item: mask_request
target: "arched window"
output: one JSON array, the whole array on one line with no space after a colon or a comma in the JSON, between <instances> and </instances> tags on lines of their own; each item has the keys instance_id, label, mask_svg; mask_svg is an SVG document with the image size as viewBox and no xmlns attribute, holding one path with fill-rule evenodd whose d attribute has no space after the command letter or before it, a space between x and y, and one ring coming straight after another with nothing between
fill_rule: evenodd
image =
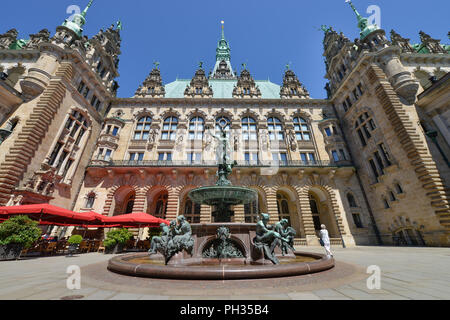
<instances>
[{"instance_id":1,"label":"arched window","mask_svg":"<svg viewBox=\"0 0 450 320\"><path fill-rule=\"evenodd\" d=\"M201 205L196 203L194 203L189 199L188 199L185 204L184 215L189 223L200 223L200 219Z\"/></svg>"},{"instance_id":2,"label":"arched window","mask_svg":"<svg viewBox=\"0 0 450 320\"><path fill-rule=\"evenodd\" d=\"M284 135L283 126L281 122L278 118L274 117L269 117L267 121L268 125L269 139L273 141L274 140L283 141L284 139Z\"/></svg>"},{"instance_id":3,"label":"arched window","mask_svg":"<svg viewBox=\"0 0 450 320\"><path fill-rule=\"evenodd\" d=\"M165 219L166 214L168 197L168 193L167 192L163 192L161 193L160 193L156 200L155 209L154 213L152 214L156 217L160 218Z\"/></svg>"},{"instance_id":4,"label":"arched window","mask_svg":"<svg viewBox=\"0 0 450 320\"><path fill-rule=\"evenodd\" d=\"M203 140L204 128L204 119L201 117L194 117L190 120L189 129L189 139L192 140Z\"/></svg>"},{"instance_id":5,"label":"arched window","mask_svg":"<svg viewBox=\"0 0 450 320\"><path fill-rule=\"evenodd\" d=\"M350 206L350 207L354 208L358 207L355 200L354 196L350 193L347 194L347 199Z\"/></svg>"},{"instance_id":6,"label":"arched window","mask_svg":"<svg viewBox=\"0 0 450 320\"><path fill-rule=\"evenodd\" d=\"M359 116L355 123L355 130L360 140L362 145L365 146L367 145L367 141L372 137L371 132L376 129L375 123L371 116L366 112L365 112Z\"/></svg>"},{"instance_id":7,"label":"arched window","mask_svg":"<svg viewBox=\"0 0 450 320\"><path fill-rule=\"evenodd\" d=\"M125 207L125 211L124 214L128 214L133 212L133 210L135 199L135 193L131 194L129 198L127 199Z\"/></svg>"},{"instance_id":8,"label":"arched window","mask_svg":"<svg viewBox=\"0 0 450 320\"><path fill-rule=\"evenodd\" d=\"M224 131L227 133L227 137L229 135L230 127L231 122L230 122L229 118L223 116L216 118L216 125L215 130L216 128L216 133L219 133L223 127Z\"/></svg>"},{"instance_id":9,"label":"arched window","mask_svg":"<svg viewBox=\"0 0 450 320\"><path fill-rule=\"evenodd\" d=\"M294 128L297 140L310 141L311 139L311 134L308 123L307 122L304 118L299 117L295 117L293 120L294 124Z\"/></svg>"},{"instance_id":10,"label":"arched window","mask_svg":"<svg viewBox=\"0 0 450 320\"><path fill-rule=\"evenodd\" d=\"M289 201L287 197L284 193L280 192L278 192L277 195L277 206L279 215L279 219L287 219L290 225L291 222L289 208Z\"/></svg>"},{"instance_id":11,"label":"arched window","mask_svg":"<svg viewBox=\"0 0 450 320\"><path fill-rule=\"evenodd\" d=\"M253 118L249 117L244 117L242 120L242 130L243 140L257 140L257 129L256 122Z\"/></svg>"},{"instance_id":12,"label":"arched window","mask_svg":"<svg viewBox=\"0 0 450 320\"><path fill-rule=\"evenodd\" d=\"M149 116L142 116L138 121L136 125L136 129L135 130L133 139L136 140L147 140L149 137L150 129L152 121L152 118Z\"/></svg>"},{"instance_id":13,"label":"arched window","mask_svg":"<svg viewBox=\"0 0 450 320\"><path fill-rule=\"evenodd\" d=\"M178 124L178 118L174 116L170 116L165 119L163 124L163 128L161 138L163 140L172 140L174 141L176 137L176 132Z\"/></svg>"},{"instance_id":14,"label":"arched window","mask_svg":"<svg viewBox=\"0 0 450 320\"><path fill-rule=\"evenodd\" d=\"M96 197L95 193L92 192L88 194L85 205L85 208L93 208L93 205Z\"/></svg>"}]
</instances>

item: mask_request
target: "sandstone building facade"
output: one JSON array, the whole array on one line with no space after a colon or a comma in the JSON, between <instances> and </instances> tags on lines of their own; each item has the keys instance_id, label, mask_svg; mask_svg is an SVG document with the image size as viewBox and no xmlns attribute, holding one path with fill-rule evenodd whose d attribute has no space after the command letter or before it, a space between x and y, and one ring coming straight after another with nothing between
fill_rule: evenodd
<instances>
[{"instance_id":1,"label":"sandstone building facade","mask_svg":"<svg viewBox=\"0 0 450 320\"><path fill-rule=\"evenodd\" d=\"M296 245L318 245L317 232L322 223L326 224L334 243L348 246L366 244L388 244L446 246L450 244L449 168L450 150L448 73L450 69L449 48L421 31L422 44L414 45L393 31L389 41L382 29L369 23L354 9L362 36L352 42L331 28L323 27L328 99L312 99L294 72L287 65L281 86L266 80L255 80L244 64L239 72L232 67L230 48L223 31L216 48L216 64L208 76L201 63L191 79L179 79L164 85L157 62L131 99L116 97L119 59L121 53L120 22L88 39L82 30L91 1L85 10L57 28L53 36L45 29L25 40L17 39L17 31L11 30L0 36L0 205L14 205L46 202L77 211L96 211L105 215L144 212L170 220L183 213L193 223L212 223L211 207L194 204L187 195L193 188L215 184L216 175L216 142L212 135L222 126L228 133L233 157L238 163L231 177L233 184L250 187L258 191L258 200L248 205L234 207L233 221L255 222L260 212L269 212L273 223L286 217L297 232ZM147 230L141 231L139 237L147 237Z\"/></svg>"}]
</instances>

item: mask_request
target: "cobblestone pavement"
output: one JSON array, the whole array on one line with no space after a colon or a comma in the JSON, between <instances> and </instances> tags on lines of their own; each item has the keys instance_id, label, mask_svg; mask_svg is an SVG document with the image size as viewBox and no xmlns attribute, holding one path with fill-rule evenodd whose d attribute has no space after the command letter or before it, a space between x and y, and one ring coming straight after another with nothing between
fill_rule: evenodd
<instances>
[{"instance_id":1,"label":"cobblestone pavement","mask_svg":"<svg viewBox=\"0 0 450 320\"><path fill-rule=\"evenodd\" d=\"M355 247L357 248L333 248L337 266L331 270L316 274L296 277L257 280L211 281L185 281L148 279L122 276L106 270L107 260L113 256L93 253L79 255L72 257L60 256L36 258L29 258L17 261L0 262L0 299L59 299L70 296L82 296L82 299L130 299L134 300L177 299L305 299L313 300L344 299L450 299L450 274L448 270L450 263L450 248ZM81 290L68 290L66 284L69 274L65 272L70 265L78 265L81 269ZM381 289L368 289L366 282L371 274L367 273L367 267L373 265L379 266L381 273ZM322 252L322 248L302 247L300 251Z\"/></svg>"}]
</instances>

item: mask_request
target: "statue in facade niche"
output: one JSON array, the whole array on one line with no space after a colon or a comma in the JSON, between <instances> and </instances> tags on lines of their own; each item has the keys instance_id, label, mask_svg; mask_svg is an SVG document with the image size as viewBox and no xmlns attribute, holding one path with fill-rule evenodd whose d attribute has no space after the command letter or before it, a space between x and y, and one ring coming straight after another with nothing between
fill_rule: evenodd
<instances>
[{"instance_id":1,"label":"statue in facade niche","mask_svg":"<svg viewBox=\"0 0 450 320\"><path fill-rule=\"evenodd\" d=\"M266 151L268 147L268 138L267 131L265 130L263 130L261 134L261 146L262 150Z\"/></svg>"},{"instance_id":2,"label":"statue in facade niche","mask_svg":"<svg viewBox=\"0 0 450 320\"><path fill-rule=\"evenodd\" d=\"M292 129L290 129L287 134L288 144L291 150L294 151L297 149L296 138L296 136Z\"/></svg>"},{"instance_id":3,"label":"statue in facade niche","mask_svg":"<svg viewBox=\"0 0 450 320\"><path fill-rule=\"evenodd\" d=\"M268 223L270 215L266 213L261 213L261 219L257 222L256 229L256 236L253 241L256 248L262 250L265 258L270 260L274 264L279 264L279 261L274 252L275 248L279 243L279 241L287 243L290 241L285 238L279 233L274 230L274 227L269 225Z\"/></svg>"},{"instance_id":4,"label":"statue in facade niche","mask_svg":"<svg viewBox=\"0 0 450 320\"><path fill-rule=\"evenodd\" d=\"M192 237L192 230L190 224L183 215L177 217L177 219L172 221L169 226L161 224L162 233L161 237L153 237L150 250L148 251L149 255L159 252L165 257L165 264L167 265L171 258L176 254L185 250L192 256L192 252L194 245L194 240Z\"/></svg>"},{"instance_id":5,"label":"statue in facade niche","mask_svg":"<svg viewBox=\"0 0 450 320\"><path fill-rule=\"evenodd\" d=\"M151 129L149 133L149 142L150 144L154 144L156 142L156 138L158 133L158 131L154 129Z\"/></svg>"}]
</instances>

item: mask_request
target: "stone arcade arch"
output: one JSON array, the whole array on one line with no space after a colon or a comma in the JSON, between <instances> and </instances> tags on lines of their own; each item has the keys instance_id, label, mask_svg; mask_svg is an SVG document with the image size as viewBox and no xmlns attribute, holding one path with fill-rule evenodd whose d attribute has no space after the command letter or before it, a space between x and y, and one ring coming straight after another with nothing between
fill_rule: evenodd
<instances>
[{"instance_id":1,"label":"stone arcade arch","mask_svg":"<svg viewBox=\"0 0 450 320\"><path fill-rule=\"evenodd\" d=\"M305 234L303 226L301 222L300 215L298 196L295 191L295 190L288 186L282 186L276 189L276 197L278 216L278 220L284 219L288 219L291 226L295 229L297 233L297 237L301 237Z\"/></svg>"},{"instance_id":2,"label":"stone arcade arch","mask_svg":"<svg viewBox=\"0 0 450 320\"><path fill-rule=\"evenodd\" d=\"M312 181L304 185L295 187L298 194L301 214L300 215L305 233L304 233L308 244L318 244L317 238L318 234L315 229L310 196L312 195L315 199L319 201L319 218L321 214L323 218L321 223L325 224L330 233L330 237L337 237L335 238L346 235L342 221L342 217L335 193L331 187L321 182L322 181L316 182Z\"/></svg>"}]
</instances>

